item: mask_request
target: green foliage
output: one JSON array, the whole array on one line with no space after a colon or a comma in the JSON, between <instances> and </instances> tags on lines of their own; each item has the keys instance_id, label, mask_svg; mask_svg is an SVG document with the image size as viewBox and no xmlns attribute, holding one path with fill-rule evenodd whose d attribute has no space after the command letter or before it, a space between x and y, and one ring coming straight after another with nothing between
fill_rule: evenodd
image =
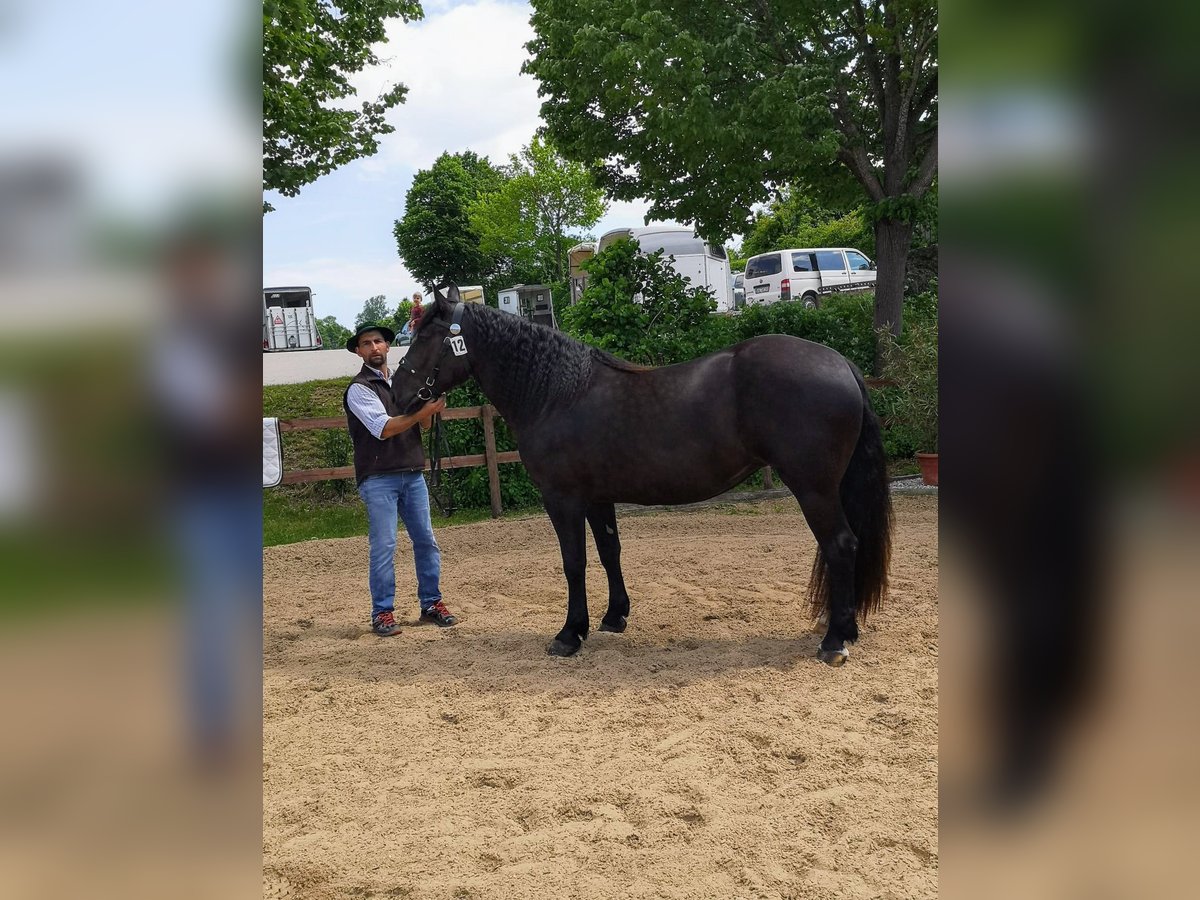
<instances>
[{"instance_id":1,"label":"green foliage","mask_svg":"<svg viewBox=\"0 0 1200 900\"><path fill-rule=\"evenodd\" d=\"M448 470L443 476L450 484L456 506L463 508L490 508L490 493L486 466L467 469ZM501 502L504 509L512 509L533 507L541 504L541 495L521 464L504 464L499 466ZM451 455L471 455L484 453L484 440L482 419L471 419L442 422ZM447 406L451 408L477 406L489 403L473 379L448 393ZM517 450L516 439L502 418L496 417L494 421L497 452Z\"/></svg>"},{"instance_id":2,"label":"green foliage","mask_svg":"<svg viewBox=\"0 0 1200 900\"><path fill-rule=\"evenodd\" d=\"M351 83L352 76L379 62L373 47L387 41L385 22L398 18L406 22L422 18L423 10L415 0L359 0L334 4L331 0L265 0L263 7L263 45L262 68L263 96L263 188L294 197L304 185L353 160L376 153L379 137L395 129L385 121L385 112L403 102L408 89L399 83L385 90L379 97L353 108L344 101L356 95ZM264 213L272 207L264 202Z\"/></svg>"},{"instance_id":3,"label":"green foliage","mask_svg":"<svg viewBox=\"0 0 1200 900\"><path fill-rule=\"evenodd\" d=\"M768 251L792 247L852 247L874 257L874 236L872 226L861 207L845 210L832 209L821 204L812 191L801 185L785 190L781 198L772 203L769 209L756 215L751 229L747 233L740 252L747 258Z\"/></svg>"},{"instance_id":4,"label":"green foliage","mask_svg":"<svg viewBox=\"0 0 1200 900\"><path fill-rule=\"evenodd\" d=\"M712 0L673 5L650 0L594 5L565 0L533 0L531 57L523 69L538 78L546 129L566 156L595 167L600 182L616 200L651 199L650 217L694 223L712 239L747 231L751 206L765 199L767 188L804 183L835 207L925 193L932 182L936 163L938 40L936 4L930 0L868 5L856 0L822 0L801 4L770 0L748 6Z\"/></svg>"},{"instance_id":5,"label":"green foliage","mask_svg":"<svg viewBox=\"0 0 1200 900\"><path fill-rule=\"evenodd\" d=\"M874 358L873 299L870 294L843 294L826 297L819 308L808 310L800 302L791 302L749 306L734 320L735 340L739 341L763 334L788 334L828 346L845 356L865 372L870 371Z\"/></svg>"},{"instance_id":6,"label":"green foliage","mask_svg":"<svg viewBox=\"0 0 1200 900\"><path fill-rule=\"evenodd\" d=\"M913 451L936 452L938 445L939 418L938 381L938 324L936 316L936 297L924 295L914 303L918 314L911 317L899 342L888 333L883 334L884 349L888 356L887 374L895 386L881 398L880 411L890 419L896 435L908 441Z\"/></svg>"},{"instance_id":7,"label":"green foliage","mask_svg":"<svg viewBox=\"0 0 1200 900\"><path fill-rule=\"evenodd\" d=\"M546 283L566 280L566 251L581 240L572 229L591 229L607 210L603 195L584 166L563 159L551 143L535 136L530 145L510 157L507 179L498 191L480 196L469 208L470 224L480 239L480 248L483 253L506 261L506 268L514 280L529 283Z\"/></svg>"},{"instance_id":8,"label":"green foliage","mask_svg":"<svg viewBox=\"0 0 1200 900\"><path fill-rule=\"evenodd\" d=\"M387 308L386 295L376 295L365 301L363 309L356 316L354 328L356 330L366 324L386 324L391 318Z\"/></svg>"},{"instance_id":9,"label":"green foliage","mask_svg":"<svg viewBox=\"0 0 1200 900\"><path fill-rule=\"evenodd\" d=\"M707 288L691 287L658 252L643 256L634 241L620 240L583 264L589 275L588 284L578 304L564 310L560 327L580 340L629 360L650 365L664 365L690 359L713 351L727 342L729 331L726 319L710 316L716 304Z\"/></svg>"},{"instance_id":10,"label":"green foliage","mask_svg":"<svg viewBox=\"0 0 1200 900\"><path fill-rule=\"evenodd\" d=\"M479 235L471 225L468 209L482 197L499 191L505 182L505 175L485 158L467 150L460 154L443 153L430 169L418 171L406 196L404 217L394 223L393 231L400 257L413 275L428 287L447 278L459 284L484 284L501 263L496 256L481 249Z\"/></svg>"},{"instance_id":11,"label":"green foliage","mask_svg":"<svg viewBox=\"0 0 1200 900\"><path fill-rule=\"evenodd\" d=\"M913 204L925 195L936 177L938 112L938 20L935 0L871 3L860 0L763 0L748 5L709 0L682 3L640 0L584 5L571 0L532 0L530 58L522 69L538 78L546 130L565 156L592 167L609 196L617 200L649 199L648 218L692 223L710 240L750 230L750 210L783 187L802 184L824 205L848 211L863 203L873 204L880 266L876 296L878 321L900 331L906 253L912 234ZM909 217L901 222L886 217L893 213Z\"/></svg>"},{"instance_id":12,"label":"green foliage","mask_svg":"<svg viewBox=\"0 0 1200 900\"><path fill-rule=\"evenodd\" d=\"M343 347L348 339L352 336L353 332L338 322L333 315L316 320L316 326L322 341L322 346L327 349Z\"/></svg>"}]
</instances>

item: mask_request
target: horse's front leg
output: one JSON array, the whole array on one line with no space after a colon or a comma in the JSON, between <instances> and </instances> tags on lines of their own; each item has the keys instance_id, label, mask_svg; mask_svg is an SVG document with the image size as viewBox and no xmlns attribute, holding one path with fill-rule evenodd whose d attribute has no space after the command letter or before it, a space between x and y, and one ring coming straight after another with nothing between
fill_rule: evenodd
<instances>
[{"instance_id":1,"label":"horse's front leg","mask_svg":"<svg viewBox=\"0 0 1200 900\"><path fill-rule=\"evenodd\" d=\"M620 561L621 549L613 503L590 506L587 512L587 519L593 534L601 560L606 572L609 590L608 608L601 622L599 631L620 632L625 630L630 609L630 601L624 584Z\"/></svg>"},{"instance_id":2,"label":"horse's front leg","mask_svg":"<svg viewBox=\"0 0 1200 900\"><path fill-rule=\"evenodd\" d=\"M568 587L568 606L566 624L549 646L548 651L552 656L570 656L578 652L589 631L589 620L586 596L585 505L571 500L547 498L545 500L546 509L559 539L565 575Z\"/></svg>"}]
</instances>

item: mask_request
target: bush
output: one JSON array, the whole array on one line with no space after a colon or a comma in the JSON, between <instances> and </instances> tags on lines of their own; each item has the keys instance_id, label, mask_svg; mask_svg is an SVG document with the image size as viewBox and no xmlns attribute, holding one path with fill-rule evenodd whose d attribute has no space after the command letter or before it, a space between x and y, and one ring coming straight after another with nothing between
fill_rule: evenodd
<instances>
[{"instance_id":1,"label":"bush","mask_svg":"<svg viewBox=\"0 0 1200 900\"><path fill-rule=\"evenodd\" d=\"M451 492L455 506L462 508L489 508L490 494L486 465L468 469L445 470L443 477ZM501 503L505 509L530 507L540 505L541 495L522 464L503 464L498 467L500 483ZM443 428L450 456L483 454L485 445L482 419L443 421ZM484 405L488 403L475 381L471 380L450 392L447 397L447 407L452 408ZM495 418L496 449L499 453L518 449L511 431L503 419ZM427 454L430 439L426 436Z\"/></svg>"},{"instance_id":2,"label":"bush","mask_svg":"<svg viewBox=\"0 0 1200 900\"><path fill-rule=\"evenodd\" d=\"M873 295L830 295L818 309L806 309L799 301L747 307L733 322L737 341L764 334L786 334L823 344L847 357L865 372L870 373L874 360Z\"/></svg>"},{"instance_id":3,"label":"bush","mask_svg":"<svg viewBox=\"0 0 1200 900\"><path fill-rule=\"evenodd\" d=\"M881 404L892 421L891 431L907 440L915 452L937 452L939 423L938 378L938 327L936 319L917 319L907 324L899 341L886 334L884 344L888 359L887 375L894 383Z\"/></svg>"},{"instance_id":4,"label":"bush","mask_svg":"<svg viewBox=\"0 0 1200 900\"><path fill-rule=\"evenodd\" d=\"M561 329L584 342L635 362L655 366L668 365L701 356L730 343L731 331L726 319L710 315L716 305L711 292L702 287L690 287L689 282L673 270L661 252L642 256L633 240L621 240L583 264L589 275L588 284L579 302L562 312Z\"/></svg>"}]
</instances>

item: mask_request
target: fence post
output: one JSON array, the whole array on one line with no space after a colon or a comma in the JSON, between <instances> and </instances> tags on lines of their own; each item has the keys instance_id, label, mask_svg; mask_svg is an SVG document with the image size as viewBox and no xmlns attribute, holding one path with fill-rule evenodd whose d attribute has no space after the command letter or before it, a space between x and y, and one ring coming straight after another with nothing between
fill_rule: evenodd
<instances>
[{"instance_id":1,"label":"fence post","mask_svg":"<svg viewBox=\"0 0 1200 900\"><path fill-rule=\"evenodd\" d=\"M502 512L500 486L494 428L494 418L495 408L489 404L485 404L480 411L483 425L486 463L487 467L492 518L498 518Z\"/></svg>"},{"instance_id":2,"label":"fence post","mask_svg":"<svg viewBox=\"0 0 1200 900\"><path fill-rule=\"evenodd\" d=\"M763 469L763 486L765 490L772 490L774 486L772 467L768 466Z\"/></svg>"}]
</instances>

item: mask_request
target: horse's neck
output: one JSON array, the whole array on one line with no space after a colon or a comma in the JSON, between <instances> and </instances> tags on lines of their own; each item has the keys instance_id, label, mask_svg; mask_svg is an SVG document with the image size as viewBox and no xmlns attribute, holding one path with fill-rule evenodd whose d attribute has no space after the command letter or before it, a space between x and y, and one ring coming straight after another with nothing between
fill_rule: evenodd
<instances>
[{"instance_id":1,"label":"horse's neck","mask_svg":"<svg viewBox=\"0 0 1200 900\"><path fill-rule=\"evenodd\" d=\"M507 335L507 329L479 331L480 336L486 335L482 341L477 338L478 354L473 363L472 372L482 391L505 419L511 424L519 427L535 421L555 398L551 396L554 366L552 362L530 351L530 340L513 340L517 335ZM550 351L552 346L538 348L542 351Z\"/></svg>"},{"instance_id":2,"label":"horse's neck","mask_svg":"<svg viewBox=\"0 0 1200 900\"><path fill-rule=\"evenodd\" d=\"M490 332L489 339L481 342L477 339L476 358L473 362L472 372L483 393L506 421L514 425L527 418L530 412L522 387L527 379L528 361L521 358L521 354L503 339L503 332Z\"/></svg>"}]
</instances>

